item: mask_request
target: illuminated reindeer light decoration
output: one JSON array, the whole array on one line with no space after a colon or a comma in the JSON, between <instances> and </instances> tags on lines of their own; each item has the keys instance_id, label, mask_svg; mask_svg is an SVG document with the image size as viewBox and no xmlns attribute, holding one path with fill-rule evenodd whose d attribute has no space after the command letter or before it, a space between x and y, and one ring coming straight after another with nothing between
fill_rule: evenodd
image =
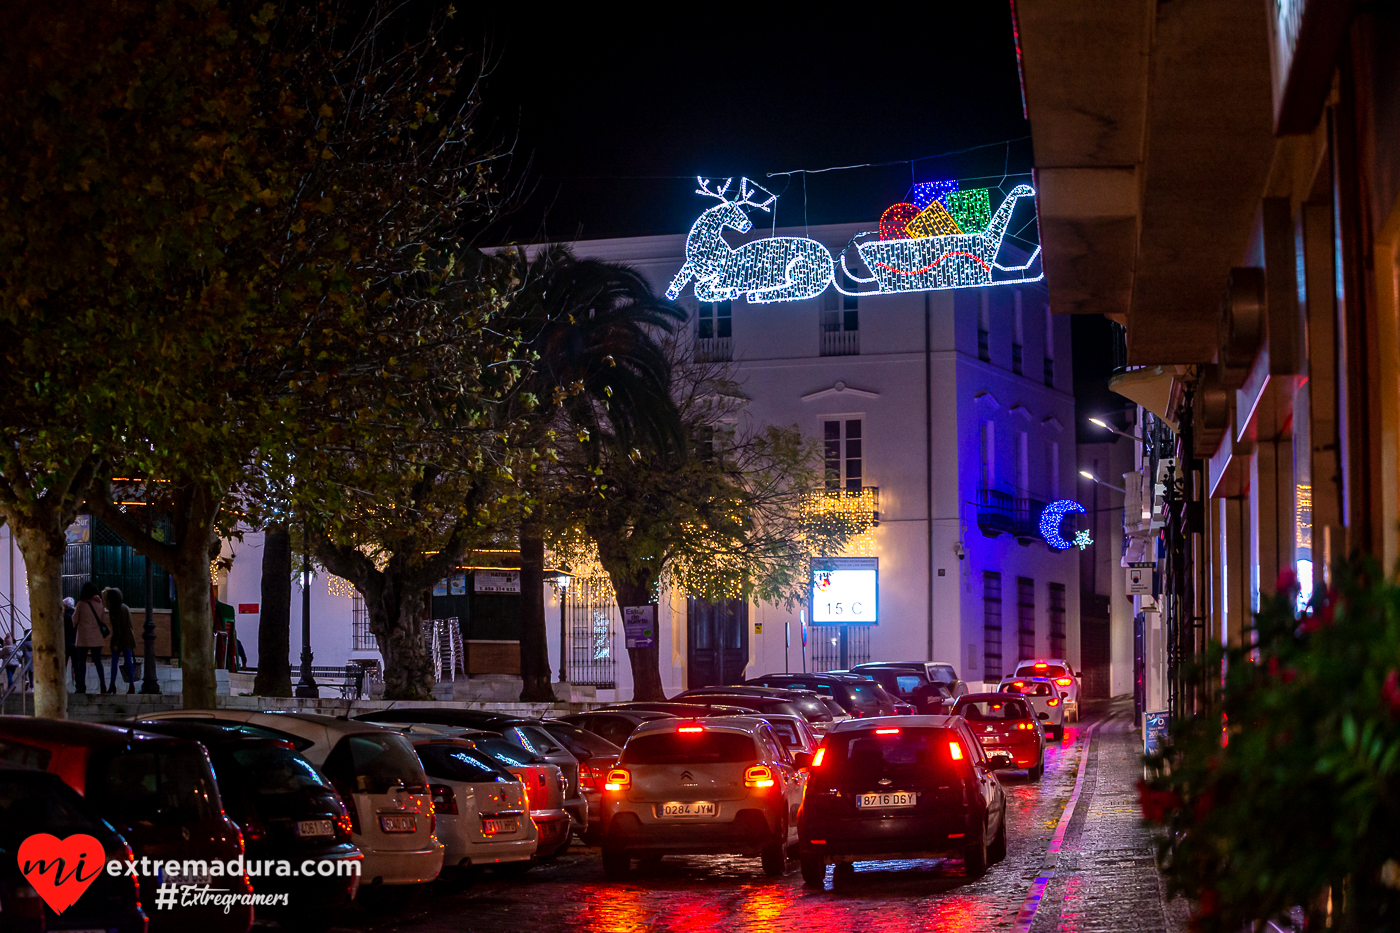
<instances>
[{"instance_id":1,"label":"illuminated reindeer light decoration","mask_svg":"<svg viewBox=\"0 0 1400 933\"><path fill-rule=\"evenodd\" d=\"M727 198L733 179L729 178L712 190L709 178L697 177L700 186L695 193L719 199L721 203L704 211L691 228L686 241L686 261L669 286L665 296L674 301L693 277L695 298L707 302L731 300L743 293L751 304L801 300L818 296L833 282L833 259L826 246L809 238L773 237L756 240L734 249L722 236L726 226L745 234L753 227L744 210L750 206L768 213L778 197L742 177L734 201Z\"/></svg>"}]
</instances>

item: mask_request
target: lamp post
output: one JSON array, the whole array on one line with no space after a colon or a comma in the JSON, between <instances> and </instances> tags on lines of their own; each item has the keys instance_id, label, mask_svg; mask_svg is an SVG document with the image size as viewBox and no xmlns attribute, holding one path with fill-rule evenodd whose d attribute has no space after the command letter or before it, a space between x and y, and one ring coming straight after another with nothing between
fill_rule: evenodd
<instances>
[{"instance_id":1,"label":"lamp post","mask_svg":"<svg viewBox=\"0 0 1400 933\"><path fill-rule=\"evenodd\" d=\"M553 581L559 594L560 612L559 620L560 648L559 683L567 682L567 667L566 663L567 653L566 598L572 575L562 570L557 572Z\"/></svg>"},{"instance_id":2,"label":"lamp post","mask_svg":"<svg viewBox=\"0 0 1400 933\"><path fill-rule=\"evenodd\" d=\"M1117 435L1133 440L1140 441L1144 440L1141 436L1133 432L1126 432L1112 426L1105 421L1097 417L1088 417L1089 422L1101 428L1109 431Z\"/></svg>"},{"instance_id":3,"label":"lamp post","mask_svg":"<svg viewBox=\"0 0 1400 933\"><path fill-rule=\"evenodd\" d=\"M1126 489L1122 487L1111 484L1099 479L1091 472L1087 470L1080 470L1078 474L1094 483L1116 491L1120 493L1126 494Z\"/></svg>"},{"instance_id":4,"label":"lamp post","mask_svg":"<svg viewBox=\"0 0 1400 933\"><path fill-rule=\"evenodd\" d=\"M302 610L302 636L303 646L301 656L300 679L294 691L295 696L299 698L319 698L319 689L312 672L313 654L310 647L310 587L311 573L309 555L309 539L305 522L303 528Z\"/></svg>"},{"instance_id":5,"label":"lamp post","mask_svg":"<svg viewBox=\"0 0 1400 933\"><path fill-rule=\"evenodd\" d=\"M156 636L153 615L153 568L151 560L148 555L144 560L144 592L145 616L143 628L144 655L142 684L140 694L161 694L157 677L155 651Z\"/></svg>"}]
</instances>

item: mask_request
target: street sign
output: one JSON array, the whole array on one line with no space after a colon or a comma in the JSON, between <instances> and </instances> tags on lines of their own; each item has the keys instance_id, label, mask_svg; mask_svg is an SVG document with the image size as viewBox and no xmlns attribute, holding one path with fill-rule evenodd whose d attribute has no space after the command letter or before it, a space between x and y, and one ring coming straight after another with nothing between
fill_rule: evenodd
<instances>
[{"instance_id":1,"label":"street sign","mask_svg":"<svg viewBox=\"0 0 1400 933\"><path fill-rule=\"evenodd\" d=\"M811 620L813 624L876 624L878 620L878 558L871 557L853 558L816 558L812 559L811 596Z\"/></svg>"},{"instance_id":2,"label":"street sign","mask_svg":"<svg viewBox=\"0 0 1400 933\"><path fill-rule=\"evenodd\" d=\"M259 603L240 603L238 606L238 614L259 614Z\"/></svg>"},{"instance_id":3,"label":"street sign","mask_svg":"<svg viewBox=\"0 0 1400 933\"><path fill-rule=\"evenodd\" d=\"M1144 746L1145 754L1152 755L1160 752L1167 738L1169 718L1166 711L1148 712L1144 714Z\"/></svg>"},{"instance_id":4,"label":"street sign","mask_svg":"<svg viewBox=\"0 0 1400 933\"><path fill-rule=\"evenodd\" d=\"M1153 596L1153 578L1155 563L1143 566L1134 565L1127 568L1127 595L1132 596Z\"/></svg>"},{"instance_id":5,"label":"street sign","mask_svg":"<svg viewBox=\"0 0 1400 933\"><path fill-rule=\"evenodd\" d=\"M474 572L474 592L479 593L510 594L517 594L521 593L520 584L520 575L518 571L479 571ZM465 593L465 580L461 588Z\"/></svg>"},{"instance_id":6,"label":"street sign","mask_svg":"<svg viewBox=\"0 0 1400 933\"><path fill-rule=\"evenodd\" d=\"M656 646L656 605L622 607L624 627L625 643L626 648L651 648Z\"/></svg>"}]
</instances>

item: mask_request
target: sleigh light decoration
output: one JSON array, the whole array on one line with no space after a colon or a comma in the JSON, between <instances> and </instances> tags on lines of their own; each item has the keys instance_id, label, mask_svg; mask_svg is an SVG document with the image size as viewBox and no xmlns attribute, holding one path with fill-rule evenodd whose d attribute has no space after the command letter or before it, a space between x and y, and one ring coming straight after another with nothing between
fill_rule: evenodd
<instances>
[{"instance_id":1,"label":"sleigh light decoration","mask_svg":"<svg viewBox=\"0 0 1400 933\"><path fill-rule=\"evenodd\" d=\"M819 295L832 285L846 295L864 295L1029 283L1041 280L1038 245L1023 264L1007 266L997 261L1018 199L1036 194L1029 185L1016 185L992 213L989 188L960 191L956 182L928 182L913 186L909 201L892 205L881 217L878 231L857 233L835 259L823 243L802 237L765 237L732 247L723 235L727 227L746 234L753 228L746 209L770 212L778 197L744 177L735 188L732 177L716 184L700 176L697 193L720 201L700 215L687 236L684 264L670 284L666 296L674 301L693 279L696 299L706 302L733 300L742 295L755 304L809 299Z\"/></svg>"}]
</instances>

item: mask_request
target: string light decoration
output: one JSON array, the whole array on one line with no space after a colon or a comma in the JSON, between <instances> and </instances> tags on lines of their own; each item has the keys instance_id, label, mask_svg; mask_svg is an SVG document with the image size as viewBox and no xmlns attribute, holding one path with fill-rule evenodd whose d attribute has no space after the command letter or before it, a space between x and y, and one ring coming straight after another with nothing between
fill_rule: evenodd
<instances>
[{"instance_id":1,"label":"string light decoration","mask_svg":"<svg viewBox=\"0 0 1400 933\"><path fill-rule=\"evenodd\" d=\"M328 595L332 597L353 597L357 592L353 584L345 578L334 575L328 574L327 579L327 587Z\"/></svg>"},{"instance_id":2,"label":"string light decoration","mask_svg":"<svg viewBox=\"0 0 1400 933\"><path fill-rule=\"evenodd\" d=\"M878 520L878 499L874 487L866 487L857 492L843 490L832 493L823 490L807 495L802 508L802 526L813 531L824 525L839 524L850 536L841 556L875 556L876 544L874 533Z\"/></svg>"},{"instance_id":3,"label":"string light decoration","mask_svg":"<svg viewBox=\"0 0 1400 933\"><path fill-rule=\"evenodd\" d=\"M717 199L722 203L703 212L693 225L686 239L686 261L667 289L666 298L674 301L693 278L695 298L703 302L731 301L743 294L751 304L804 300L818 296L833 282L833 260L826 247L813 239L790 237L771 237L755 240L735 249L722 237L725 227L747 234L753 226L744 209L751 207L769 213L778 197L742 177L734 199L729 199L732 177L711 189L711 180L697 176L699 194Z\"/></svg>"},{"instance_id":4,"label":"string light decoration","mask_svg":"<svg viewBox=\"0 0 1400 933\"><path fill-rule=\"evenodd\" d=\"M948 212L961 230L966 233L980 233L986 230L991 219L990 194L989 189L974 189L976 190L950 192L941 199Z\"/></svg>"},{"instance_id":5,"label":"string light decoration","mask_svg":"<svg viewBox=\"0 0 1400 933\"><path fill-rule=\"evenodd\" d=\"M947 194L959 191L959 183L955 180L940 180L918 183L912 186L909 193L909 201L916 205L921 211L926 209L936 201L942 201Z\"/></svg>"},{"instance_id":6,"label":"string light decoration","mask_svg":"<svg viewBox=\"0 0 1400 933\"><path fill-rule=\"evenodd\" d=\"M876 283L878 293L885 293L1014 284L1041 280L1043 273L1028 275L1040 253L1038 245L1024 265L1007 267L996 261L1017 200L1036 194L1029 185L1017 185L1007 196L982 232L892 240L861 240L859 233L852 243L862 263L873 273L871 277L861 277L851 272L847 257L850 245L840 255L846 276L859 283ZM1023 273L1020 277L993 278L994 269L1006 273ZM845 294L870 294L862 291L849 291L838 281L835 286ZM967 229L958 213L950 210L950 214L962 229ZM964 212L964 217L972 216L971 224L977 222L975 215Z\"/></svg>"},{"instance_id":7,"label":"string light decoration","mask_svg":"<svg viewBox=\"0 0 1400 933\"><path fill-rule=\"evenodd\" d=\"M1066 550L1077 545L1082 550L1092 542L1087 531L1077 532L1073 541L1065 539L1060 532L1061 525L1067 516L1073 514L1087 514L1084 506L1074 500L1060 499L1047 504L1041 513L1039 521L1039 530L1047 545L1056 550ZM1086 539L1081 543L1080 534Z\"/></svg>"},{"instance_id":8,"label":"string light decoration","mask_svg":"<svg viewBox=\"0 0 1400 933\"><path fill-rule=\"evenodd\" d=\"M964 232L941 202L934 201L905 226L907 237L916 238L957 235Z\"/></svg>"},{"instance_id":9,"label":"string light decoration","mask_svg":"<svg viewBox=\"0 0 1400 933\"><path fill-rule=\"evenodd\" d=\"M919 216L920 210L916 205L906 202L899 202L886 209L879 221L879 236L881 240L892 240L908 238L910 234L907 226Z\"/></svg>"},{"instance_id":10,"label":"string light decoration","mask_svg":"<svg viewBox=\"0 0 1400 933\"><path fill-rule=\"evenodd\" d=\"M1075 533L1073 543L1082 551L1094 542L1088 530L1081 529Z\"/></svg>"}]
</instances>

